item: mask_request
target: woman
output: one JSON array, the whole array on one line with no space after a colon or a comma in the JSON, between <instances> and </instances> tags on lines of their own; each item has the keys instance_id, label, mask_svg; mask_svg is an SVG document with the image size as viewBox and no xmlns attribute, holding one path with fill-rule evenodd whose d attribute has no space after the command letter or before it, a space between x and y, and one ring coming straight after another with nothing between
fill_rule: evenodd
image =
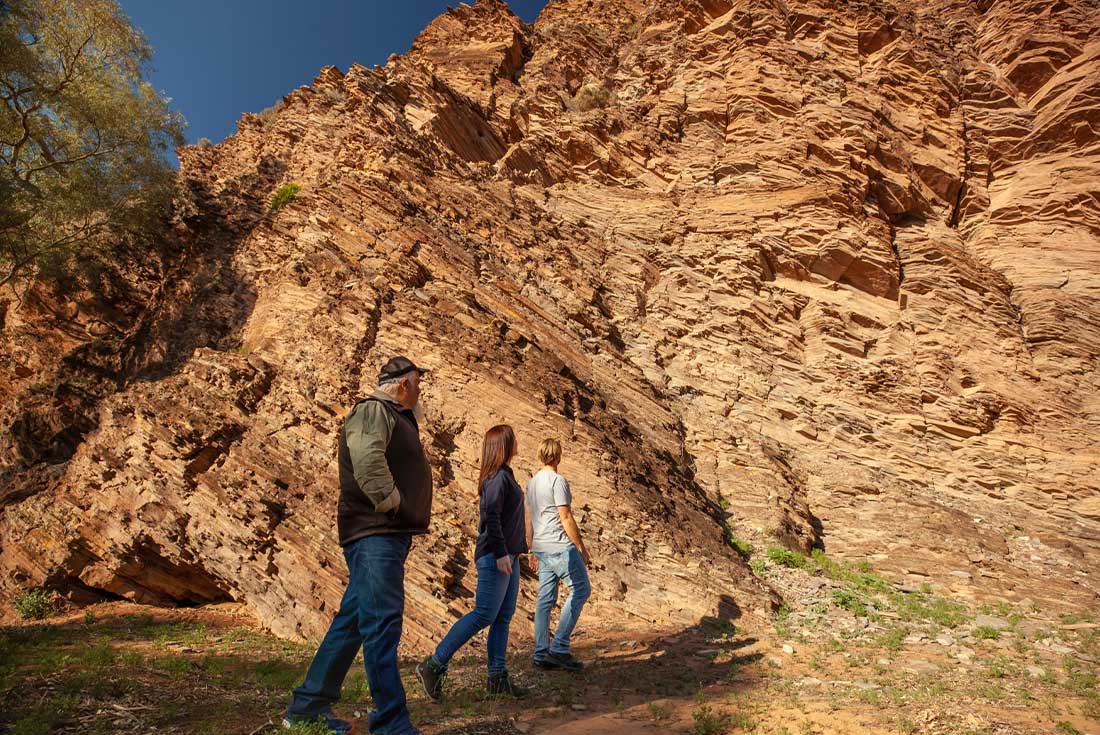
<instances>
[{"instance_id":1,"label":"woman","mask_svg":"<svg viewBox=\"0 0 1100 735\"><path fill-rule=\"evenodd\" d=\"M510 622L515 611L520 573L518 555L526 552L527 548L523 493L508 463L516 454L517 444L512 427L499 424L490 429L484 437L479 482L480 511L479 534L474 555L478 578L474 610L456 622L441 642L434 653L417 666L416 672L428 696L437 703L442 697L442 687L449 662L455 653L478 632L488 626L488 694L523 698L529 691L511 682L505 664Z\"/></svg>"}]
</instances>

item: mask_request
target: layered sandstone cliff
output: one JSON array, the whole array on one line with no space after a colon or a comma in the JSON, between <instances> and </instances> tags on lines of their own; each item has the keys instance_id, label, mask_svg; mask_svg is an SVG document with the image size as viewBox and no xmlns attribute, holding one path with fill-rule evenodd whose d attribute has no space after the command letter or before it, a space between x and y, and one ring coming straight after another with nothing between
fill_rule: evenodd
<instances>
[{"instance_id":1,"label":"layered sandstone cliff","mask_svg":"<svg viewBox=\"0 0 1100 735\"><path fill-rule=\"evenodd\" d=\"M334 530L335 438L343 413L369 389L381 361L399 351L435 370L424 397L437 492L435 528L411 556L408 622L414 646L432 638L469 603L477 450L486 427L507 420L519 430L521 477L536 467L532 449L543 435L562 436L581 523L596 558L595 615L648 626L693 621L729 598L746 611L766 610L775 599L727 543L727 535L869 560L879 569L968 596L1095 607L1100 549L1100 63L1100 15L1092 2L969 1L828 3L709 0L553 0L530 27L496 0L482 0L444 14L383 68L327 69L264 116L247 115L223 145L182 151L181 175L190 194L162 260L115 264L109 284L62 297L41 287L0 305L3 431L0 441L0 591L45 583L84 597L118 596L161 604L245 600L277 634L310 637L322 632L345 579ZM269 213L269 195L286 181L303 185L295 202Z\"/></svg>"}]
</instances>

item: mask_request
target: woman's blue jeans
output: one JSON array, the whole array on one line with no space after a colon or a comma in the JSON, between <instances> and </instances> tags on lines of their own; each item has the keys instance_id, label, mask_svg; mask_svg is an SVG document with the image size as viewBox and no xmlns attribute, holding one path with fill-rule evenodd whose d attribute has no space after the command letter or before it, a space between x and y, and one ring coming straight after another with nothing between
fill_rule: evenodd
<instances>
[{"instance_id":1,"label":"woman's blue jeans","mask_svg":"<svg viewBox=\"0 0 1100 735\"><path fill-rule=\"evenodd\" d=\"M516 607L520 569L517 557L512 554L512 572L509 576L499 572L493 554L486 554L475 561L478 578L474 610L456 621L435 651L434 658L437 663L445 667L456 652L477 633L485 628L489 628L487 645L488 661L488 672L491 677L503 674L506 670L505 662L510 623Z\"/></svg>"},{"instance_id":2,"label":"woman's blue jeans","mask_svg":"<svg viewBox=\"0 0 1100 735\"><path fill-rule=\"evenodd\" d=\"M570 639L584 605L592 592L583 559L575 546L571 545L566 549L556 552L536 552L539 564L539 592L535 610L535 648L533 656L535 661L543 661L549 653L568 657L570 653ZM564 581L570 588L570 593L562 606L559 622L552 642L549 636L550 613L557 600L559 583Z\"/></svg>"},{"instance_id":3,"label":"woman's blue jeans","mask_svg":"<svg viewBox=\"0 0 1100 735\"><path fill-rule=\"evenodd\" d=\"M292 718L312 719L329 710L339 697L342 684L358 651L362 648L369 687L375 708L369 714L369 730L374 735L407 735L419 732L410 722L405 693L398 667L397 649L401 634L404 602L404 564L411 545L411 536L407 534L381 534L362 538L347 545L343 550L349 570L349 582L338 611L312 662L303 684L296 689L287 714Z\"/></svg>"}]
</instances>

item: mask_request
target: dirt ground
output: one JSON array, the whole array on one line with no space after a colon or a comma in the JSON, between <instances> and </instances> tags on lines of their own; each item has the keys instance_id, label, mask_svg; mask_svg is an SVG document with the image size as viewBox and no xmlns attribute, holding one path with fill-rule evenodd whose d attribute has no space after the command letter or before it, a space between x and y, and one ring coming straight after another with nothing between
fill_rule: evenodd
<instances>
[{"instance_id":1,"label":"dirt ground","mask_svg":"<svg viewBox=\"0 0 1100 735\"><path fill-rule=\"evenodd\" d=\"M583 620L574 641L574 654L589 665L583 673L544 672L530 666L530 621L517 619L508 661L515 677L534 691L526 701L503 701L486 697L483 638L476 639L452 664L443 704L430 703L415 681L411 657L402 662L412 715L426 735L513 733L545 735L595 735L631 732L715 734L749 732L777 735L1018 735L1046 733L1100 735L1099 623L1094 614L1056 615L1006 606L969 609L928 592L899 593L878 577L781 557L759 569L789 600L774 621L760 622L711 617L683 630L652 630L607 626ZM189 609L164 609L114 602L0 628L0 734L60 733L219 733L249 735L278 731L279 718L313 653L312 646L286 642L262 633L244 609L232 603ZM358 732L365 733L370 697L360 663L349 676L337 713L358 721Z\"/></svg>"}]
</instances>

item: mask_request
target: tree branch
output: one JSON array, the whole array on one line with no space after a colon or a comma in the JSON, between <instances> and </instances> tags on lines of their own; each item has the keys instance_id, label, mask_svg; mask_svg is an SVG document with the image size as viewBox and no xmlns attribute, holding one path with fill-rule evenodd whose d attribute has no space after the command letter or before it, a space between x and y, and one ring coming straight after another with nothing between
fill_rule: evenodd
<instances>
[{"instance_id":1,"label":"tree branch","mask_svg":"<svg viewBox=\"0 0 1100 735\"><path fill-rule=\"evenodd\" d=\"M20 275L27 266L35 262L48 253L57 250L91 236L97 230L109 223L109 218L105 217L97 221L85 224L77 230L62 237L48 244L35 249L27 253L24 257L15 259L7 275L0 279L0 288Z\"/></svg>"},{"instance_id":2,"label":"tree branch","mask_svg":"<svg viewBox=\"0 0 1100 735\"><path fill-rule=\"evenodd\" d=\"M61 160L52 160L47 164L29 169L26 176L28 181L31 175L53 168L70 165L92 158L119 152L120 148L115 148L101 149L97 143L97 149L72 158ZM35 141L41 147L42 144L36 139Z\"/></svg>"},{"instance_id":3,"label":"tree branch","mask_svg":"<svg viewBox=\"0 0 1100 735\"><path fill-rule=\"evenodd\" d=\"M67 63L63 55L59 53L61 60L61 67L64 73L64 76L57 86L50 90L46 90L43 95L44 99L52 99L62 92L66 86L72 82L75 72L75 67L85 49L94 37L94 33L87 37L75 53L71 61Z\"/></svg>"}]
</instances>

